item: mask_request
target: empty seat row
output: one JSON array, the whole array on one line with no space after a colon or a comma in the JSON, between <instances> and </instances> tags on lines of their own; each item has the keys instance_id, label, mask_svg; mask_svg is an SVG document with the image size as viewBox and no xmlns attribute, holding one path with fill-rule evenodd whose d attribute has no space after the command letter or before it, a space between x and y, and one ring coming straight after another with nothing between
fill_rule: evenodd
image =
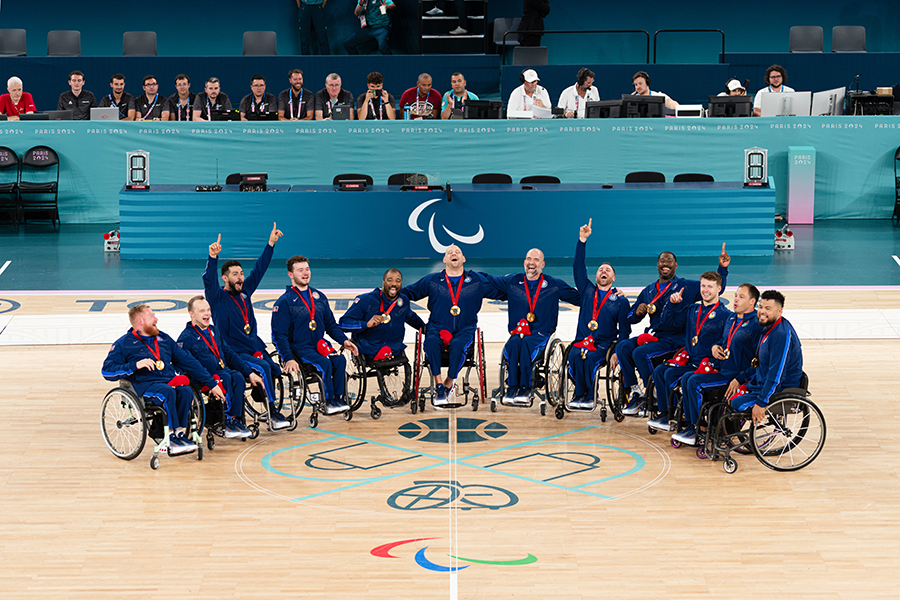
<instances>
[{"instance_id":1,"label":"empty seat row","mask_svg":"<svg viewBox=\"0 0 900 600\"><path fill-rule=\"evenodd\" d=\"M55 226L59 223L58 198L59 176L60 172L58 155L53 149L42 145L29 148L20 159L10 147L0 147L0 213L7 213L17 232L19 221L24 221L27 213L39 212L46 213ZM44 174L48 171L53 174L52 179Z\"/></svg>"},{"instance_id":2,"label":"empty seat row","mask_svg":"<svg viewBox=\"0 0 900 600\"><path fill-rule=\"evenodd\" d=\"M866 52L866 31L864 26L835 26L832 31L832 52ZM822 26L792 26L790 32L790 40L789 51L798 53L805 52L823 52L824 47L823 30Z\"/></svg>"}]
</instances>

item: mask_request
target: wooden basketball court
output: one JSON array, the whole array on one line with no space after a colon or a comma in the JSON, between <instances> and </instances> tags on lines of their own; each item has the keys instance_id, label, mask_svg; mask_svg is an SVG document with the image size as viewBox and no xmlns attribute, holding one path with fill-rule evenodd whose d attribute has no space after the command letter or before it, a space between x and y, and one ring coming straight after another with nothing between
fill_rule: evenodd
<instances>
[{"instance_id":1,"label":"wooden basketball court","mask_svg":"<svg viewBox=\"0 0 900 600\"><path fill-rule=\"evenodd\" d=\"M98 375L109 344L0 345L4 384L0 389L0 533L2 598L224 598L745 598L761 596L856 599L900 597L900 395L896 387L900 341L893 339L803 339L804 361L814 402L824 411L828 429L824 451L811 466L793 473L772 472L751 456L738 457L738 472L729 476L718 463L698 459L692 448L672 449L666 435L649 435L643 419L601 423L598 413L540 417L537 407L444 411L387 410L374 422L365 407L348 422L339 417L321 417L317 428L274 434L264 430L256 441L221 440L198 462L196 454L162 459L159 471L149 469L150 445L131 463L116 459L103 444L99 426L101 399L112 386ZM788 291L787 317L812 309L839 321L844 311L895 308L900 297L896 290ZM18 297L25 315L44 315L62 328L74 309L72 296ZM487 343L489 389L496 386L501 342ZM125 303L109 307L121 319Z\"/></svg>"}]
</instances>

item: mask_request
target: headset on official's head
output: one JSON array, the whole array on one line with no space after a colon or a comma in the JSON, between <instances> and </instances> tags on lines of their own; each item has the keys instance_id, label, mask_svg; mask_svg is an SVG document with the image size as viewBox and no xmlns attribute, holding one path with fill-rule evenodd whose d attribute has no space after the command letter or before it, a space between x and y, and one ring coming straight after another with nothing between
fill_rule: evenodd
<instances>
[{"instance_id":1,"label":"headset on official's head","mask_svg":"<svg viewBox=\"0 0 900 600\"><path fill-rule=\"evenodd\" d=\"M583 88L585 87L585 83L588 77L592 77L593 75L592 71L588 67L583 67L577 72L576 77L576 82L578 86Z\"/></svg>"}]
</instances>

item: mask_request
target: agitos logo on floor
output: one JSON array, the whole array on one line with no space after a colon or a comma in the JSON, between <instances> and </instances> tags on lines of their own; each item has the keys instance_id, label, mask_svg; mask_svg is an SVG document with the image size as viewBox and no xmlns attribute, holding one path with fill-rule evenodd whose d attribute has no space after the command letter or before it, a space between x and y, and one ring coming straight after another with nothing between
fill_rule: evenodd
<instances>
[{"instance_id":1,"label":"agitos logo on floor","mask_svg":"<svg viewBox=\"0 0 900 600\"><path fill-rule=\"evenodd\" d=\"M474 564L498 566L514 566L531 564L537 562L538 558L528 552L526 558L507 560L488 560L468 558L447 554L449 558ZM433 562L426 557L427 545L417 551L414 558L417 564L426 569L438 572L451 572L463 570L472 564L457 567L440 565ZM381 558L392 558L397 559L403 557L395 556L389 552L396 547L441 538L414 538L385 544L372 549L370 555Z\"/></svg>"}]
</instances>

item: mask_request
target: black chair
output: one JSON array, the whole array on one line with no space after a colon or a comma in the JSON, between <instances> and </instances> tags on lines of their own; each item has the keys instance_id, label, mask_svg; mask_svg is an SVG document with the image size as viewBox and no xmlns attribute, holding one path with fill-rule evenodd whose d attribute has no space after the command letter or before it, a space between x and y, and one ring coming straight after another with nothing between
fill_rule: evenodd
<instances>
[{"instance_id":1,"label":"black chair","mask_svg":"<svg viewBox=\"0 0 900 600\"><path fill-rule=\"evenodd\" d=\"M14 227L14 231L18 232L19 212L18 189L18 178L19 160L17 154L11 149L5 146L0 148L0 212L7 212Z\"/></svg>"},{"instance_id":2,"label":"black chair","mask_svg":"<svg viewBox=\"0 0 900 600\"><path fill-rule=\"evenodd\" d=\"M651 171L640 171L638 172L632 172L627 174L625 178L625 183L663 183L666 181L663 173Z\"/></svg>"},{"instance_id":3,"label":"black chair","mask_svg":"<svg viewBox=\"0 0 900 600\"><path fill-rule=\"evenodd\" d=\"M277 53L276 32L272 31L248 31L243 33L243 56L275 56Z\"/></svg>"},{"instance_id":4,"label":"black chair","mask_svg":"<svg viewBox=\"0 0 900 600\"><path fill-rule=\"evenodd\" d=\"M22 157L18 181L18 187L20 202L19 210L24 223L27 212L47 212L55 227L59 223L58 194L60 168L58 155L53 149L42 145L29 148ZM51 182L46 179L47 170L55 167L55 177ZM52 195L52 199L45 198Z\"/></svg>"},{"instance_id":5,"label":"black chair","mask_svg":"<svg viewBox=\"0 0 900 600\"><path fill-rule=\"evenodd\" d=\"M232 173L227 176L225 182L226 185L239 185L241 182L241 173Z\"/></svg>"},{"instance_id":6,"label":"black chair","mask_svg":"<svg viewBox=\"0 0 900 600\"><path fill-rule=\"evenodd\" d=\"M371 186L375 183L373 179L370 175L362 174L340 174L333 177L333 185L340 185L342 181L354 181L365 180L367 186Z\"/></svg>"},{"instance_id":7,"label":"black chair","mask_svg":"<svg viewBox=\"0 0 900 600\"><path fill-rule=\"evenodd\" d=\"M520 179L520 184L539 184L544 183L553 184L557 184L561 183L560 179L556 176L538 175L531 176L527 176Z\"/></svg>"},{"instance_id":8,"label":"black chair","mask_svg":"<svg viewBox=\"0 0 900 600\"><path fill-rule=\"evenodd\" d=\"M0 56L27 56L26 39L26 30L22 29L0 29Z\"/></svg>"},{"instance_id":9,"label":"black chair","mask_svg":"<svg viewBox=\"0 0 900 600\"><path fill-rule=\"evenodd\" d=\"M493 42L498 48L498 53L505 57L506 48L512 48L520 46L517 32L506 36L506 40L504 44L503 35L509 31L517 31L522 18L495 18L493 24Z\"/></svg>"},{"instance_id":10,"label":"black chair","mask_svg":"<svg viewBox=\"0 0 900 600\"><path fill-rule=\"evenodd\" d=\"M133 31L123 33L123 56L157 56L157 34L153 31Z\"/></svg>"},{"instance_id":11,"label":"black chair","mask_svg":"<svg viewBox=\"0 0 900 600\"><path fill-rule=\"evenodd\" d=\"M790 35L789 52L823 52L823 28L820 26L793 26L790 30Z\"/></svg>"},{"instance_id":12,"label":"black chair","mask_svg":"<svg viewBox=\"0 0 900 600\"><path fill-rule=\"evenodd\" d=\"M832 33L832 52L866 52L866 31L864 26L834 26Z\"/></svg>"},{"instance_id":13,"label":"black chair","mask_svg":"<svg viewBox=\"0 0 900 600\"><path fill-rule=\"evenodd\" d=\"M525 66L535 66L548 65L548 48L543 46L529 47L520 46L513 49L512 65Z\"/></svg>"},{"instance_id":14,"label":"black chair","mask_svg":"<svg viewBox=\"0 0 900 600\"><path fill-rule=\"evenodd\" d=\"M681 173L683 174L678 174L673 178L673 182L677 183L688 182L715 182L713 176L707 174L697 173Z\"/></svg>"},{"instance_id":15,"label":"black chair","mask_svg":"<svg viewBox=\"0 0 900 600\"><path fill-rule=\"evenodd\" d=\"M428 179L426 175L417 173L396 173L388 177L388 185L428 185Z\"/></svg>"},{"instance_id":16,"label":"black chair","mask_svg":"<svg viewBox=\"0 0 900 600\"><path fill-rule=\"evenodd\" d=\"M81 56L81 35L80 31L74 30L54 30L48 32L47 39L47 56Z\"/></svg>"},{"instance_id":17,"label":"black chair","mask_svg":"<svg viewBox=\"0 0 900 600\"><path fill-rule=\"evenodd\" d=\"M512 184L513 181L510 175L498 173L484 173L473 176L472 184Z\"/></svg>"}]
</instances>

